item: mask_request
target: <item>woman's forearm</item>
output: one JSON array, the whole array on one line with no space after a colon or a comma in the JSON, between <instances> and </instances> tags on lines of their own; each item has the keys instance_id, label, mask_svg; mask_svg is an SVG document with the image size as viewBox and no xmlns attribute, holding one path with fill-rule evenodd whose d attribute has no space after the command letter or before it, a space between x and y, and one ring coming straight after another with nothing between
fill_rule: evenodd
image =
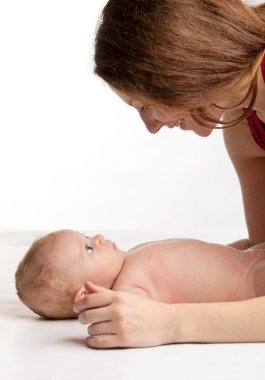
<instances>
[{"instance_id":1,"label":"woman's forearm","mask_svg":"<svg viewBox=\"0 0 265 380\"><path fill-rule=\"evenodd\" d=\"M179 304L171 305L172 321L172 342L251 342L265 342L265 296L243 301L231 302L210 303L198 304Z\"/></svg>"},{"instance_id":2,"label":"woman's forearm","mask_svg":"<svg viewBox=\"0 0 265 380\"><path fill-rule=\"evenodd\" d=\"M199 342L203 343L232 342L265 342L265 297L259 297L244 301L196 304L170 304L162 303L134 294L106 289L88 282L84 285L89 293L75 304L75 310L81 323L89 325L88 331L90 335L87 343L90 347L99 348L124 347L146 347L172 343Z\"/></svg>"}]
</instances>

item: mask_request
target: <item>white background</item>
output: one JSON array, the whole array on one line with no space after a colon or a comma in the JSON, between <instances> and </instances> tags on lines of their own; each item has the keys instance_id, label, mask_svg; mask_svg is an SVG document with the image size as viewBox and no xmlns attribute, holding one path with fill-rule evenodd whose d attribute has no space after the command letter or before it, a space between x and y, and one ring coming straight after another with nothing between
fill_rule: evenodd
<instances>
[{"instance_id":1,"label":"white background","mask_svg":"<svg viewBox=\"0 0 265 380\"><path fill-rule=\"evenodd\" d=\"M0 122L1 127L0 150L0 230L48 230L64 228L103 230L123 229L128 230L154 230L173 236L194 236L218 242L218 230L227 231L223 242L246 237L240 188L233 168L225 151L221 131L214 131L210 137L203 139L189 132L164 129L157 135L151 135L145 129L136 111L121 102L100 79L93 75L93 40L96 23L105 1L99 0L22 0L1 0L0 5Z\"/></svg>"}]
</instances>

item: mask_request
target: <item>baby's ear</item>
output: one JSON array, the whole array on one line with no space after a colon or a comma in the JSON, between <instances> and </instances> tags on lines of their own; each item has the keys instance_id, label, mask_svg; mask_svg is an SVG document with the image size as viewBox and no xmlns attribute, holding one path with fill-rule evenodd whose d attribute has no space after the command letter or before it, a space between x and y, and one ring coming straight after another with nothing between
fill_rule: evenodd
<instances>
[{"instance_id":1,"label":"baby's ear","mask_svg":"<svg viewBox=\"0 0 265 380\"><path fill-rule=\"evenodd\" d=\"M74 299L74 303L78 302L81 298L85 297L88 293L85 288L84 286L80 288L76 293Z\"/></svg>"}]
</instances>

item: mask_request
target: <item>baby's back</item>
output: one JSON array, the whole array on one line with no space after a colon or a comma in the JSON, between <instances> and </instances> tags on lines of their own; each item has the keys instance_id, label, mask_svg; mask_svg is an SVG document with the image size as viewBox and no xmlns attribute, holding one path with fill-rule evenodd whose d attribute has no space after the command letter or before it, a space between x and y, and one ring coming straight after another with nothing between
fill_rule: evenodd
<instances>
[{"instance_id":1,"label":"baby's back","mask_svg":"<svg viewBox=\"0 0 265 380\"><path fill-rule=\"evenodd\" d=\"M241 251L231 247L207 243L201 241L188 239L173 239L149 243L136 247L127 253L125 263L122 271L114 285L113 289L118 289L125 286L141 288L145 290L151 298L164 302L171 303L202 302L215 302L241 300L255 297L257 295L253 283L254 268L259 267L259 279L263 278L260 273L265 273L265 267L262 260L265 264L265 250L257 250ZM265 283L259 281L259 295L265 294Z\"/></svg>"}]
</instances>

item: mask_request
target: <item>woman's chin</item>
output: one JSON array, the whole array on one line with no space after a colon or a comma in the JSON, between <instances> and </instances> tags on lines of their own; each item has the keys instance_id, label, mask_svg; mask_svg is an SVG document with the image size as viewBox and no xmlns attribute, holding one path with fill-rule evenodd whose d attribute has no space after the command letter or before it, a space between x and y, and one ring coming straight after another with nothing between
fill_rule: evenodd
<instances>
[{"instance_id":1,"label":"woman's chin","mask_svg":"<svg viewBox=\"0 0 265 380\"><path fill-rule=\"evenodd\" d=\"M203 130L194 130L193 132L197 135L201 137L208 137L212 132L214 130L209 128L203 127L202 126Z\"/></svg>"},{"instance_id":2,"label":"woman's chin","mask_svg":"<svg viewBox=\"0 0 265 380\"><path fill-rule=\"evenodd\" d=\"M182 124L180 127L183 131L190 131L201 137L207 137L212 133L213 129L212 129L197 125L194 126L194 125L189 126L189 125Z\"/></svg>"}]
</instances>

